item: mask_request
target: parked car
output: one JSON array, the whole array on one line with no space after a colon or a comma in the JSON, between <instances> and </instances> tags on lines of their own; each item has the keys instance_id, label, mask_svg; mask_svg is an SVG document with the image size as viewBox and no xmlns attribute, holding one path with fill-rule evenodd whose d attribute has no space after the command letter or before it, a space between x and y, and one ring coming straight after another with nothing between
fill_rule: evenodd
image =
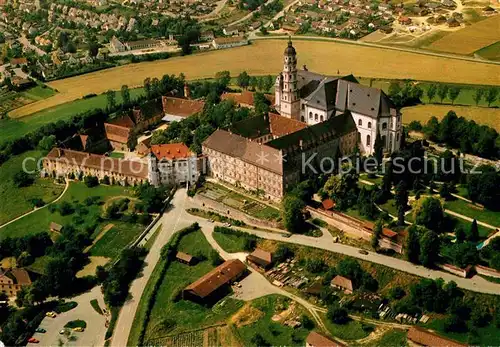
<instances>
[{"instance_id":1,"label":"parked car","mask_svg":"<svg viewBox=\"0 0 500 347\"><path fill-rule=\"evenodd\" d=\"M37 328L35 331L38 333L46 333L46 330L42 328Z\"/></svg>"},{"instance_id":2,"label":"parked car","mask_svg":"<svg viewBox=\"0 0 500 347\"><path fill-rule=\"evenodd\" d=\"M83 332L84 330L84 328L82 327L77 327L73 328L73 331L78 332Z\"/></svg>"},{"instance_id":3,"label":"parked car","mask_svg":"<svg viewBox=\"0 0 500 347\"><path fill-rule=\"evenodd\" d=\"M367 255L368 255L368 252L365 250L360 250L358 251L360 254Z\"/></svg>"},{"instance_id":4,"label":"parked car","mask_svg":"<svg viewBox=\"0 0 500 347\"><path fill-rule=\"evenodd\" d=\"M61 335L65 334L66 330L64 329L63 329L59 331L60 336Z\"/></svg>"},{"instance_id":5,"label":"parked car","mask_svg":"<svg viewBox=\"0 0 500 347\"><path fill-rule=\"evenodd\" d=\"M39 343L39 340L33 337L32 337L28 339L28 343Z\"/></svg>"},{"instance_id":6,"label":"parked car","mask_svg":"<svg viewBox=\"0 0 500 347\"><path fill-rule=\"evenodd\" d=\"M49 312L47 312L46 315L48 317L54 318L58 316L57 315L55 312L51 311Z\"/></svg>"}]
</instances>

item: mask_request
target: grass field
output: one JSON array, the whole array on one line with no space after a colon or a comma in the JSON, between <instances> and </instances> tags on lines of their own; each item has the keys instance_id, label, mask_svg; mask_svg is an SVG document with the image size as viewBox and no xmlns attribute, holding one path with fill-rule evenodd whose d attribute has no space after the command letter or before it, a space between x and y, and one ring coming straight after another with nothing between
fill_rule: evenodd
<instances>
[{"instance_id":1,"label":"grass field","mask_svg":"<svg viewBox=\"0 0 500 347\"><path fill-rule=\"evenodd\" d=\"M271 319L275 314L279 314L288 308L290 304L290 299L277 295L269 295L253 300L250 304L252 309L253 315L261 315L250 324L243 325L237 328L237 333L242 341L244 346L255 346L251 339L258 333L272 346L296 346L303 345L309 331L303 327L295 329L284 325L283 322L276 322ZM294 311L296 312L293 316L300 316L303 312L303 308L299 305L295 305ZM252 321L252 314L248 314L247 317ZM238 312L235 317L239 315Z\"/></svg>"},{"instance_id":2,"label":"grass field","mask_svg":"<svg viewBox=\"0 0 500 347\"><path fill-rule=\"evenodd\" d=\"M478 220L496 227L500 227L500 213L498 212L491 211L487 209L481 210L478 208L476 208L467 202L459 199L451 201L447 201L445 204L445 208L461 214L471 218L475 218Z\"/></svg>"},{"instance_id":3,"label":"grass field","mask_svg":"<svg viewBox=\"0 0 500 347\"><path fill-rule=\"evenodd\" d=\"M216 51L211 51L183 57L175 57L165 60L127 65L52 82L48 85L60 92L56 96L25 106L10 113L12 117L24 116L80 98L89 93L101 94L110 89L119 90L124 83L130 87L142 86L145 77L160 77L165 74L178 74L182 71L189 80L213 77L217 71L228 70L234 75L246 70L250 74L255 75L276 74L282 70L283 51L287 41L270 39L254 42L248 46ZM295 40L294 45L297 49L299 66L307 65L309 70L330 75L352 73L358 76L397 79L433 80L447 82L482 84L497 84L500 67L490 64L392 50L344 43L304 40Z\"/></svg>"},{"instance_id":4,"label":"grass field","mask_svg":"<svg viewBox=\"0 0 500 347\"><path fill-rule=\"evenodd\" d=\"M138 237L145 227L139 224L134 224L117 221L113 221L114 226L104 234L104 235L90 250L90 254L93 256L100 256L112 258L116 258L127 245Z\"/></svg>"},{"instance_id":5,"label":"grass field","mask_svg":"<svg viewBox=\"0 0 500 347\"><path fill-rule=\"evenodd\" d=\"M327 319L325 314L321 313L320 312L320 316L329 332L334 336L346 341L352 340L356 340L364 338L368 336L373 330L374 326L366 323L361 323L357 321L351 320L346 324L342 325L336 324Z\"/></svg>"},{"instance_id":6,"label":"grass field","mask_svg":"<svg viewBox=\"0 0 500 347\"><path fill-rule=\"evenodd\" d=\"M26 97L36 101L44 99L52 96L56 94L56 92L52 89L45 86L39 85L21 92L19 93Z\"/></svg>"},{"instance_id":7,"label":"grass field","mask_svg":"<svg viewBox=\"0 0 500 347\"><path fill-rule=\"evenodd\" d=\"M489 46L498 41L499 37L500 15L496 15L476 23L472 25L456 31L436 41L429 46L430 49L440 51L461 54L471 54L480 49Z\"/></svg>"},{"instance_id":8,"label":"grass field","mask_svg":"<svg viewBox=\"0 0 500 347\"><path fill-rule=\"evenodd\" d=\"M493 60L496 61L500 61L500 41L497 42L493 44L482 48L476 51L475 54L476 54L485 59Z\"/></svg>"},{"instance_id":9,"label":"grass field","mask_svg":"<svg viewBox=\"0 0 500 347\"><path fill-rule=\"evenodd\" d=\"M218 232L214 232L213 235L214 238L224 251L231 253L242 252L246 250L244 249L245 239L236 235L226 234Z\"/></svg>"},{"instance_id":10,"label":"grass field","mask_svg":"<svg viewBox=\"0 0 500 347\"><path fill-rule=\"evenodd\" d=\"M145 343L162 344L161 336L178 333L188 330L195 329L225 320L244 304L240 301L226 298L212 307L205 307L190 301L180 300L176 298L185 287L209 271L213 268L210 260L204 260L193 266L189 266L175 261L170 264L160 286L145 335ZM200 253L208 257L212 249L200 230L186 235L180 240L178 250L191 254Z\"/></svg>"},{"instance_id":11,"label":"grass field","mask_svg":"<svg viewBox=\"0 0 500 347\"><path fill-rule=\"evenodd\" d=\"M432 116L436 116L440 120L446 115L449 110L454 110L458 116L462 116L467 119L471 119L480 124L488 125L494 128L498 131L500 131L500 108L488 108L469 106L437 105L417 105L419 106L406 107L402 109L403 119L403 123L407 124L414 120L419 121L425 124Z\"/></svg>"},{"instance_id":12,"label":"grass field","mask_svg":"<svg viewBox=\"0 0 500 347\"><path fill-rule=\"evenodd\" d=\"M36 162L43 157L44 153L40 151L30 151L11 158L0 166L0 225L5 223L27 212L33 208L31 200L35 198L39 198L48 203L56 199L64 189L64 185L54 183L52 179L43 179L38 177L38 174L34 174L36 178L34 183L27 187L18 188L14 184L12 180L15 173L22 171L23 161L27 158L34 158L35 161L31 160L26 162L26 169L30 171L36 169ZM0 229L0 236L2 232Z\"/></svg>"},{"instance_id":13,"label":"grass field","mask_svg":"<svg viewBox=\"0 0 500 347\"><path fill-rule=\"evenodd\" d=\"M10 119L6 119L0 120L0 141L3 141L20 137L31 131L35 130L43 125L60 120L65 120L79 113L91 110L97 108L102 108L106 107L107 103L106 95L102 94L89 99L82 99L71 102L60 104L56 103L54 107L32 114L32 112L23 114L19 113L17 109L9 113ZM131 89L131 98L136 98L144 93L142 88ZM38 101L43 103L59 97L60 94L56 94L54 97ZM121 97L120 93L116 93L116 97L117 103L121 103ZM37 104L39 102L28 105L29 106ZM30 116L25 115L30 114Z\"/></svg>"},{"instance_id":14,"label":"grass field","mask_svg":"<svg viewBox=\"0 0 500 347\"><path fill-rule=\"evenodd\" d=\"M8 237L20 237L26 235L47 231L49 227L50 222L55 222L62 225L72 223L75 214L61 216L59 212L51 213L48 208L44 208L14 222L0 229L0 239ZM99 186L92 188L87 188L83 183L77 182L72 182L64 195L57 203L66 202L73 203L74 201L82 203L87 197L94 196L99 196L104 201L115 196L127 196L132 194L132 189L120 186ZM82 225L94 223L101 214L101 206L97 205L88 206L88 213L84 216Z\"/></svg>"},{"instance_id":15,"label":"grass field","mask_svg":"<svg viewBox=\"0 0 500 347\"><path fill-rule=\"evenodd\" d=\"M485 327L481 328L477 328L478 342L473 345L490 346L498 346L500 342L500 329L496 327L493 322ZM457 333L451 332L447 333L444 329L444 319L432 319L426 326L426 327L435 331L440 335L444 336L463 343L468 343L468 333Z\"/></svg>"},{"instance_id":16,"label":"grass field","mask_svg":"<svg viewBox=\"0 0 500 347\"><path fill-rule=\"evenodd\" d=\"M375 341L369 343L363 346L370 347L377 347L381 346L394 347L401 347L408 346L407 337L407 331L394 329L387 332L379 339Z\"/></svg>"}]
</instances>

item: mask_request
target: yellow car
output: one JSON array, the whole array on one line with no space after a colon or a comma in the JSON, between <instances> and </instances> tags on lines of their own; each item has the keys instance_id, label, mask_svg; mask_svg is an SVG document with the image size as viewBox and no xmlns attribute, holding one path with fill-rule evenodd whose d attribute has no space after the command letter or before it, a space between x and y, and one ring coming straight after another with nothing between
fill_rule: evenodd
<instances>
[{"instance_id":1,"label":"yellow car","mask_svg":"<svg viewBox=\"0 0 500 347\"><path fill-rule=\"evenodd\" d=\"M84 328L80 327L77 327L73 328L73 331L78 332L83 332L84 330Z\"/></svg>"},{"instance_id":2,"label":"yellow car","mask_svg":"<svg viewBox=\"0 0 500 347\"><path fill-rule=\"evenodd\" d=\"M54 312L52 311L48 312L47 311L46 316L49 317L54 318L58 315Z\"/></svg>"}]
</instances>

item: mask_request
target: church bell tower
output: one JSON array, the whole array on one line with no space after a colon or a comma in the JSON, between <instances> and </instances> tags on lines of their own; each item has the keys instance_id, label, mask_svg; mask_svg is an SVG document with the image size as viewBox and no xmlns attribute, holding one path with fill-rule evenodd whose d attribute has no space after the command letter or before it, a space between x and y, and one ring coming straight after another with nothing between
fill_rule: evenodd
<instances>
[{"instance_id":1,"label":"church bell tower","mask_svg":"<svg viewBox=\"0 0 500 347\"><path fill-rule=\"evenodd\" d=\"M300 103L299 92L297 84L297 66L296 51L292 44L291 38L289 40L288 45L284 52L284 66L282 74L282 83L283 87L280 99L280 114L285 117L292 118L298 120L300 119Z\"/></svg>"}]
</instances>

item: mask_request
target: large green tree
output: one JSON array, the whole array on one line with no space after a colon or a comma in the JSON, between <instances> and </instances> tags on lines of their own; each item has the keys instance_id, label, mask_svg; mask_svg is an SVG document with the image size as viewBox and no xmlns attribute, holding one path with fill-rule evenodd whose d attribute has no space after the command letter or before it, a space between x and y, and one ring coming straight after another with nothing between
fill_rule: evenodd
<instances>
[{"instance_id":1,"label":"large green tree","mask_svg":"<svg viewBox=\"0 0 500 347\"><path fill-rule=\"evenodd\" d=\"M414 218L416 223L434 231L439 231L444 219L444 214L442 205L439 199L432 197L428 197L424 199L419 199L414 210Z\"/></svg>"},{"instance_id":2,"label":"large green tree","mask_svg":"<svg viewBox=\"0 0 500 347\"><path fill-rule=\"evenodd\" d=\"M283 201L283 211L282 216L285 228L290 232L294 233L298 233L302 232L304 227L305 221L304 216L302 211L305 206L304 202L297 197L293 195L287 195Z\"/></svg>"},{"instance_id":3,"label":"large green tree","mask_svg":"<svg viewBox=\"0 0 500 347\"><path fill-rule=\"evenodd\" d=\"M439 258L440 240L437 234L434 231L430 230L425 232L422 236L420 240L420 254L419 259L421 264L427 267L432 267L436 263Z\"/></svg>"}]
</instances>

